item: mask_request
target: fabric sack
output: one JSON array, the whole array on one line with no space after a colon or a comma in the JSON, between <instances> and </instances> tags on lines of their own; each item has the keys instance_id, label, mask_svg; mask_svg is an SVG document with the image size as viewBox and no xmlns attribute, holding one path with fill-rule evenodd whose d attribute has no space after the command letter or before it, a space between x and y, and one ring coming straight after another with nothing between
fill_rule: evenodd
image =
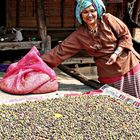
<instances>
[{"instance_id":1,"label":"fabric sack","mask_svg":"<svg viewBox=\"0 0 140 140\"><path fill-rule=\"evenodd\" d=\"M12 63L8 68L5 75L4 76L0 81L0 89L6 92L14 94L20 94L39 93L46 93L53 92L57 90L58 90L58 84L56 75L54 70L49 67L40 57L40 53L39 52L35 46L32 47L32 48L22 59L15 63Z\"/></svg>"}]
</instances>

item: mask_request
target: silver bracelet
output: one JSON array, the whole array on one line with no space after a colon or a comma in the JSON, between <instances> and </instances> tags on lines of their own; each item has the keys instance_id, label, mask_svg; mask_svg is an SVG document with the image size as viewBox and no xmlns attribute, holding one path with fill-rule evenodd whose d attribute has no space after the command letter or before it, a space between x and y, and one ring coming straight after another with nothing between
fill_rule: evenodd
<instances>
[{"instance_id":1,"label":"silver bracelet","mask_svg":"<svg viewBox=\"0 0 140 140\"><path fill-rule=\"evenodd\" d=\"M121 53L117 48L114 53L115 54L118 56L122 55L121 54Z\"/></svg>"}]
</instances>

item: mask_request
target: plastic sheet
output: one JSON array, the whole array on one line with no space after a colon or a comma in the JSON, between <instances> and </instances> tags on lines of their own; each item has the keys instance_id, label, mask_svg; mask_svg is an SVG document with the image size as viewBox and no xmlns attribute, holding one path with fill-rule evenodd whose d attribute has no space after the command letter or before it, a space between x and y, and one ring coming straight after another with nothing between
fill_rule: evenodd
<instances>
[{"instance_id":1,"label":"plastic sheet","mask_svg":"<svg viewBox=\"0 0 140 140\"><path fill-rule=\"evenodd\" d=\"M46 93L56 91L58 88L58 84L56 75L54 70L49 67L40 57L40 53L39 52L35 46L32 47L32 48L22 59L15 63L12 63L8 68L5 75L4 76L0 81L0 89L6 92L14 94L20 94L39 93Z\"/></svg>"}]
</instances>

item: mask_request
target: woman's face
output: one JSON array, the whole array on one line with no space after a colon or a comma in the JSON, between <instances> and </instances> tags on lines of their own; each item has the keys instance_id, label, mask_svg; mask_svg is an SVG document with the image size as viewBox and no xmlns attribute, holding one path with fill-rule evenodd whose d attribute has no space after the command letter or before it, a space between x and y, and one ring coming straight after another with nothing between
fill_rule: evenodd
<instances>
[{"instance_id":1,"label":"woman's face","mask_svg":"<svg viewBox=\"0 0 140 140\"><path fill-rule=\"evenodd\" d=\"M83 10L81 14L83 20L86 24L90 26L91 25L97 20L97 12L93 6L92 5L88 7Z\"/></svg>"}]
</instances>

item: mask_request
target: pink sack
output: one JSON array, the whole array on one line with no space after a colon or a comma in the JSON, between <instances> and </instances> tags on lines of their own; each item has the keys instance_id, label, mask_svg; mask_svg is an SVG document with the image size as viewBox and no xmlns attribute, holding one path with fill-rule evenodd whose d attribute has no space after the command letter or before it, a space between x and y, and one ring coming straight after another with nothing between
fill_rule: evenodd
<instances>
[{"instance_id":1,"label":"pink sack","mask_svg":"<svg viewBox=\"0 0 140 140\"><path fill-rule=\"evenodd\" d=\"M22 59L17 62L10 65L7 70L5 75L4 75L3 79L0 80L0 89L6 92L14 94L19 94L38 93L45 93L52 92L58 90L58 84L56 75L54 71L40 58L40 54L36 47L34 46Z\"/></svg>"}]
</instances>

